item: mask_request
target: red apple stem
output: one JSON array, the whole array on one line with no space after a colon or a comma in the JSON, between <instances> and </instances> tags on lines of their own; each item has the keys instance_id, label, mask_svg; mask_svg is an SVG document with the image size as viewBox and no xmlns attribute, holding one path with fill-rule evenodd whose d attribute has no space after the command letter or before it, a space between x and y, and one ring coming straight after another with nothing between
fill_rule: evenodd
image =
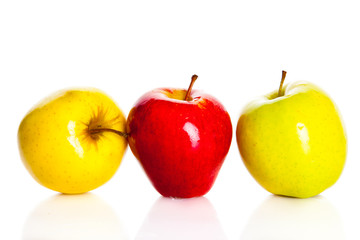
<instances>
[{"instance_id":1,"label":"red apple stem","mask_svg":"<svg viewBox=\"0 0 360 240\"><path fill-rule=\"evenodd\" d=\"M287 72L283 70L282 71L282 76L278 92L278 97L283 96L282 90L284 81L285 81L285 79Z\"/></svg>"},{"instance_id":2,"label":"red apple stem","mask_svg":"<svg viewBox=\"0 0 360 240\"><path fill-rule=\"evenodd\" d=\"M91 134L95 134L103 132L111 132L119 135L120 136L127 138L129 134L124 132L119 131L114 129L108 128L95 128L93 129L89 129L89 133Z\"/></svg>"},{"instance_id":3,"label":"red apple stem","mask_svg":"<svg viewBox=\"0 0 360 240\"><path fill-rule=\"evenodd\" d=\"M191 82L189 86L184 99L185 101L189 101L189 99L191 92L193 86L195 82L198 77L198 76L194 74L191 79Z\"/></svg>"}]
</instances>

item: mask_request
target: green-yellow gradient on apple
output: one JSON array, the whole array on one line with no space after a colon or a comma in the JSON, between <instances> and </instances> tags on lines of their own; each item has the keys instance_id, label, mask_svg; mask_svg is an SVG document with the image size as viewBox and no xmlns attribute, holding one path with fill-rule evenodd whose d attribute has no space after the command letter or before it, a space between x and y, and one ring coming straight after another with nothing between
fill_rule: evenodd
<instances>
[{"instance_id":1,"label":"green-yellow gradient on apple","mask_svg":"<svg viewBox=\"0 0 360 240\"><path fill-rule=\"evenodd\" d=\"M120 135L125 131L126 120L122 112L113 100L100 90L92 88L61 90L37 104L23 119L18 130L18 144L21 157L27 169L37 182L48 188L62 193L73 194L88 192L104 184L114 175L119 166L127 146L126 137Z\"/></svg>"},{"instance_id":2,"label":"green-yellow gradient on apple","mask_svg":"<svg viewBox=\"0 0 360 240\"><path fill-rule=\"evenodd\" d=\"M308 198L319 194L334 184L341 175L345 163L347 148L347 141L344 126L339 111L328 95L318 87L308 82L297 82L281 87L287 73L284 71L280 89L271 93L248 104L244 109L239 119L236 132L238 145L243 162L251 174L262 187L274 194L302 198Z\"/></svg>"}]
</instances>

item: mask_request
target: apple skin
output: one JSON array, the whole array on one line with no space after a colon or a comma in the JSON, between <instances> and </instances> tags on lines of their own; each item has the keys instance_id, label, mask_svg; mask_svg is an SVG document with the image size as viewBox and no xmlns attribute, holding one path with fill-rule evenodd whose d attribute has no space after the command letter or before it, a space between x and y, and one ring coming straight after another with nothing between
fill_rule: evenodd
<instances>
[{"instance_id":1,"label":"apple skin","mask_svg":"<svg viewBox=\"0 0 360 240\"><path fill-rule=\"evenodd\" d=\"M142 96L131 110L128 117L127 128L129 145L134 155L139 161L156 190L165 197L182 198L188 198L201 196L207 193L213 185L230 147L232 136L232 126L229 114L218 100L211 96L195 90L190 93L191 101L184 101L186 89L167 89L163 88L151 91Z\"/></svg>"},{"instance_id":2,"label":"apple skin","mask_svg":"<svg viewBox=\"0 0 360 240\"><path fill-rule=\"evenodd\" d=\"M318 87L308 82L296 82L283 88L282 96L278 97L277 91L249 103L244 109L239 119L236 132L238 147L245 166L260 185L273 194L302 198L308 198L319 194L334 184L340 176L345 163L347 148L347 142L344 127L338 109L328 95Z\"/></svg>"},{"instance_id":3,"label":"apple skin","mask_svg":"<svg viewBox=\"0 0 360 240\"><path fill-rule=\"evenodd\" d=\"M90 129L105 128L110 128L120 131L124 131L126 127L126 120L123 114L114 101L101 91L93 88L85 88L83 89L68 89L59 91L35 105L23 119L18 130L18 144L21 158L26 168L36 181L48 188L62 193L75 194L87 192L101 186L114 175L119 166L127 146L126 138L112 132L89 133Z\"/></svg>"}]
</instances>

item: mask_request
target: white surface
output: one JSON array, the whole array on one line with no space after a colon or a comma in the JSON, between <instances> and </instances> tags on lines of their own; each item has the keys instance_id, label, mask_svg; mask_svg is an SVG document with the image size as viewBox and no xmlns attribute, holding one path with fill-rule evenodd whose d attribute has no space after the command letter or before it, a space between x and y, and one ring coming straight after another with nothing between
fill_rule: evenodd
<instances>
[{"instance_id":1,"label":"white surface","mask_svg":"<svg viewBox=\"0 0 360 240\"><path fill-rule=\"evenodd\" d=\"M357 1L264 1L158 1L68 1L30 1L4 0L0 3L0 19L1 143L0 180L1 186L0 211L1 230L0 239L360 239L358 226L360 166L359 159L359 116L357 106L358 83L360 79L359 14ZM117 173L110 182L89 194L78 196L63 196L42 187L33 180L22 165L17 148L17 128L23 116L38 101L58 89L74 86L92 86L102 89L116 100L124 112L128 113L134 103L143 93L157 87L187 87L193 73L199 74L196 87L219 98L231 114L234 129L243 106L253 98L277 89L283 69L288 71L287 81L307 80L317 84L330 94L341 110L348 132L348 154L347 163L341 178L334 186L315 198L304 200L274 197L261 188L249 175L240 158L234 137L229 154L213 188L204 198L179 201L160 198L149 182L129 148Z\"/></svg>"}]
</instances>

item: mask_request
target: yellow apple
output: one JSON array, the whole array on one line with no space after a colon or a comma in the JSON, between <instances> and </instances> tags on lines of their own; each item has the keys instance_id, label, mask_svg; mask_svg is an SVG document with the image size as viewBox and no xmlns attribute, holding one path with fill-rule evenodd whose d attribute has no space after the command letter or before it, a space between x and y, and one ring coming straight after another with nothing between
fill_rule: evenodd
<instances>
[{"instance_id":1,"label":"yellow apple","mask_svg":"<svg viewBox=\"0 0 360 240\"><path fill-rule=\"evenodd\" d=\"M73 194L88 192L104 184L114 175L119 166L127 146L126 134L124 134L126 122L124 115L114 101L101 91L93 88L85 88L83 89L72 89L59 91L37 104L23 119L18 130L18 144L21 157L27 169L37 182L48 188L62 193Z\"/></svg>"},{"instance_id":2,"label":"yellow apple","mask_svg":"<svg viewBox=\"0 0 360 240\"><path fill-rule=\"evenodd\" d=\"M248 104L244 109L238 121L236 133L238 146L244 163L251 174L262 187L274 194L301 198L305 198L317 195L334 184L340 176L345 163L347 147L346 135L339 111L328 95L318 87L308 82L297 82L281 87L287 73L284 71L279 91L275 91Z\"/></svg>"}]
</instances>

